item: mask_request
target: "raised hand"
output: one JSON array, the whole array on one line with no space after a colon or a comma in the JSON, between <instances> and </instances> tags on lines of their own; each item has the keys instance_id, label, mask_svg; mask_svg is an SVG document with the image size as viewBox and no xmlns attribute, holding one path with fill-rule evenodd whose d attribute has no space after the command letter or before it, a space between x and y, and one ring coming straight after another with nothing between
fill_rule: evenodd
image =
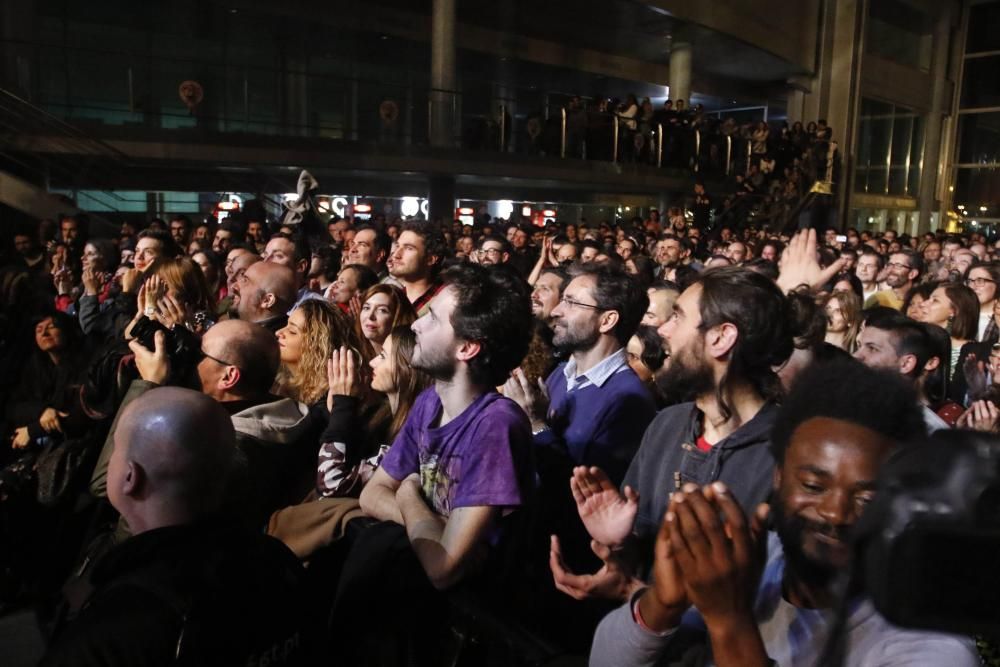
<instances>
[{"instance_id":1,"label":"raised hand","mask_svg":"<svg viewBox=\"0 0 1000 667\"><path fill-rule=\"evenodd\" d=\"M327 373L328 387L327 404L328 410L332 411L334 399L336 395L358 397L361 393L361 384L353 350L345 346L341 346L339 350L333 350L331 357L327 362Z\"/></svg>"},{"instance_id":2,"label":"raised hand","mask_svg":"<svg viewBox=\"0 0 1000 667\"><path fill-rule=\"evenodd\" d=\"M142 276L141 272L134 268L130 268L123 271L121 275L121 279L122 291L126 293L135 293L137 289L142 289L140 288L146 284L140 282ZM140 300L140 313L144 306Z\"/></svg>"},{"instance_id":3,"label":"raised hand","mask_svg":"<svg viewBox=\"0 0 1000 667\"><path fill-rule=\"evenodd\" d=\"M973 401L971 406L960 416L956 423L956 428L964 428L989 433L1000 433L1000 411L992 401L986 400Z\"/></svg>"},{"instance_id":4,"label":"raised hand","mask_svg":"<svg viewBox=\"0 0 1000 667\"><path fill-rule=\"evenodd\" d=\"M573 469L573 474L570 480L570 487L580 517L590 536L595 540L613 549L619 548L631 533L638 507L638 494L626 485L624 496L600 468L579 466Z\"/></svg>"},{"instance_id":5,"label":"raised hand","mask_svg":"<svg viewBox=\"0 0 1000 667\"><path fill-rule=\"evenodd\" d=\"M348 303L350 314L354 321L359 321L362 305L362 298L360 293L355 293L351 298Z\"/></svg>"},{"instance_id":6,"label":"raised hand","mask_svg":"<svg viewBox=\"0 0 1000 667\"><path fill-rule=\"evenodd\" d=\"M562 592L578 600L597 598L624 601L636 590L642 586L642 582L631 576L615 557L611 549L595 540L591 542L592 551L602 560L603 566L595 574L578 575L568 570L562 558L561 549L558 538L553 534L550 545L550 568L556 588Z\"/></svg>"},{"instance_id":7,"label":"raised hand","mask_svg":"<svg viewBox=\"0 0 1000 667\"><path fill-rule=\"evenodd\" d=\"M815 229L810 229L797 232L792 238L782 255L779 264L780 272L777 283L784 293L794 290L800 286L805 285L814 290L827 283L831 278L842 270L846 263L845 259L838 259L825 269L820 267L817 257L817 238Z\"/></svg>"},{"instance_id":8,"label":"raised hand","mask_svg":"<svg viewBox=\"0 0 1000 667\"><path fill-rule=\"evenodd\" d=\"M103 273L89 266L83 269L82 274L82 280L85 290L86 295L94 296L98 295L103 287Z\"/></svg>"},{"instance_id":9,"label":"raised hand","mask_svg":"<svg viewBox=\"0 0 1000 667\"><path fill-rule=\"evenodd\" d=\"M183 325L191 319L189 315L186 303L167 293L157 301L157 319L168 328L172 328L179 324Z\"/></svg>"},{"instance_id":10,"label":"raised hand","mask_svg":"<svg viewBox=\"0 0 1000 667\"><path fill-rule=\"evenodd\" d=\"M169 361L165 348L165 336L163 331L156 331L154 335L154 350L148 350L137 340L129 341L129 346L135 357L135 363L140 376L144 380L161 385L166 382L170 372Z\"/></svg>"}]
</instances>

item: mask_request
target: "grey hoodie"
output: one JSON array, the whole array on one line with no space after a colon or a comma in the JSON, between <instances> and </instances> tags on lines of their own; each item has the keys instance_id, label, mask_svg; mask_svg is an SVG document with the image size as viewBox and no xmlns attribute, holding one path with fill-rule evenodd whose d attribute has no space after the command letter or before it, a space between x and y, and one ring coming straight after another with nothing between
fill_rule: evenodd
<instances>
[{"instance_id":1,"label":"grey hoodie","mask_svg":"<svg viewBox=\"0 0 1000 667\"><path fill-rule=\"evenodd\" d=\"M702 486L718 480L722 480L749 515L759 503L766 501L772 488L774 463L769 447L769 437L778 409L774 403L767 404L748 422L706 452L699 451L695 445L701 426L702 415L693 402L668 407L659 412L645 432L639 449L626 474L623 485L629 485L640 494L639 506L633 530L641 545L640 552L644 561L652 558L652 545L665 513L670 495L688 481ZM648 564L644 564L643 572L648 572Z\"/></svg>"}]
</instances>

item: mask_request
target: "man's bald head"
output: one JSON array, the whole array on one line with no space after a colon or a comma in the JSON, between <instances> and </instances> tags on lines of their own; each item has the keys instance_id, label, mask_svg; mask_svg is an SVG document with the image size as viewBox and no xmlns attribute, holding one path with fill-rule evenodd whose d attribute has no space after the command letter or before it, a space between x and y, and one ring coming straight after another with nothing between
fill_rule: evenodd
<instances>
[{"instance_id":1,"label":"man's bald head","mask_svg":"<svg viewBox=\"0 0 1000 667\"><path fill-rule=\"evenodd\" d=\"M216 401L198 392L176 387L163 387L147 392L124 408L115 430L114 449L108 468L108 498L136 533L163 526L191 522L218 509L235 450L235 434L229 415Z\"/></svg>"},{"instance_id":2,"label":"man's bald head","mask_svg":"<svg viewBox=\"0 0 1000 667\"><path fill-rule=\"evenodd\" d=\"M295 274L290 268L269 262L257 262L246 268L238 280L240 295L238 310L239 318L251 322L258 322L282 315L294 305L296 298L296 289Z\"/></svg>"},{"instance_id":3,"label":"man's bald head","mask_svg":"<svg viewBox=\"0 0 1000 667\"><path fill-rule=\"evenodd\" d=\"M213 325L202 337L202 349L207 356L199 363L198 371L203 393L219 400L230 400L236 398L255 398L268 393L274 382L280 363L280 352L276 337L268 330L256 324L242 320L226 320Z\"/></svg>"}]
</instances>

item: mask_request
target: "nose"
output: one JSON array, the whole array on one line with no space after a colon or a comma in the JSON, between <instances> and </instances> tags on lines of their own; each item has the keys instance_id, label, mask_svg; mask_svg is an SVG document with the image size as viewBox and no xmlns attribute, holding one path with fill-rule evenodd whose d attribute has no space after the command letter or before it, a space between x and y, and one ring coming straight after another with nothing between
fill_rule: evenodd
<instances>
[{"instance_id":1,"label":"nose","mask_svg":"<svg viewBox=\"0 0 1000 667\"><path fill-rule=\"evenodd\" d=\"M836 526L844 526L853 523L854 516L853 507L853 500L849 494L839 490L834 489L824 494L817 508L818 513L822 519L831 525Z\"/></svg>"},{"instance_id":2,"label":"nose","mask_svg":"<svg viewBox=\"0 0 1000 667\"><path fill-rule=\"evenodd\" d=\"M673 322L672 318L668 318L657 330L658 335L664 340L668 342L670 341L670 336L674 327L672 323Z\"/></svg>"}]
</instances>

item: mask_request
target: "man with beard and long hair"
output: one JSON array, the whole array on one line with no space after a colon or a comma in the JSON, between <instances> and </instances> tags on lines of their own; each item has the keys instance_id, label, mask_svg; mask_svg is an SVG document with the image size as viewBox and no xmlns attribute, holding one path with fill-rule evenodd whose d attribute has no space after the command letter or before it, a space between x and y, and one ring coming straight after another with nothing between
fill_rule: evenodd
<instances>
[{"instance_id":1,"label":"man with beard and long hair","mask_svg":"<svg viewBox=\"0 0 1000 667\"><path fill-rule=\"evenodd\" d=\"M671 349L671 364L661 381L667 391L686 391L688 401L661 410L643 435L641 446L625 476L623 494L600 467L575 467L570 483L579 514L604 564L595 575L574 575L563 561L558 539L553 535L550 563L558 589L578 599L603 598L621 601L643 585L654 540L671 494L688 482L699 486L723 480L742 506L752 507L765 500L770 491L774 462L767 445L781 393L781 382L773 369L782 365L792 352L791 314L785 297L775 283L749 269L725 267L706 271L677 298L671 318L658 330Z\"/></svg>"},{"instance_id":2,"label":"man with beard and long hair","mask_svg":"<svg viewBox=\"0 0 1000 667\"><path fill-rule=\"evenodd\" d=\"M845 665L943 665L969 667L979 664L971 640L937 633L900 629L882 618L851 577L851 530L875 495L879 470L894 450L927 434L913 388L894 373L872 370L848 358L815 365L804 371L780 409L771 434L771 449L777 463L773 481L772 504L759 506L748 518L728 487L720 482L701 487L689 483L672 496L656 539L653 583L603 620L596 633L590 663L592 667L673 664L754 667L822 664L836 620L835 608L847 609L841 642ZM768 535L765 524L769 509L776 533Z\"/></svg>"}]
</instances>

